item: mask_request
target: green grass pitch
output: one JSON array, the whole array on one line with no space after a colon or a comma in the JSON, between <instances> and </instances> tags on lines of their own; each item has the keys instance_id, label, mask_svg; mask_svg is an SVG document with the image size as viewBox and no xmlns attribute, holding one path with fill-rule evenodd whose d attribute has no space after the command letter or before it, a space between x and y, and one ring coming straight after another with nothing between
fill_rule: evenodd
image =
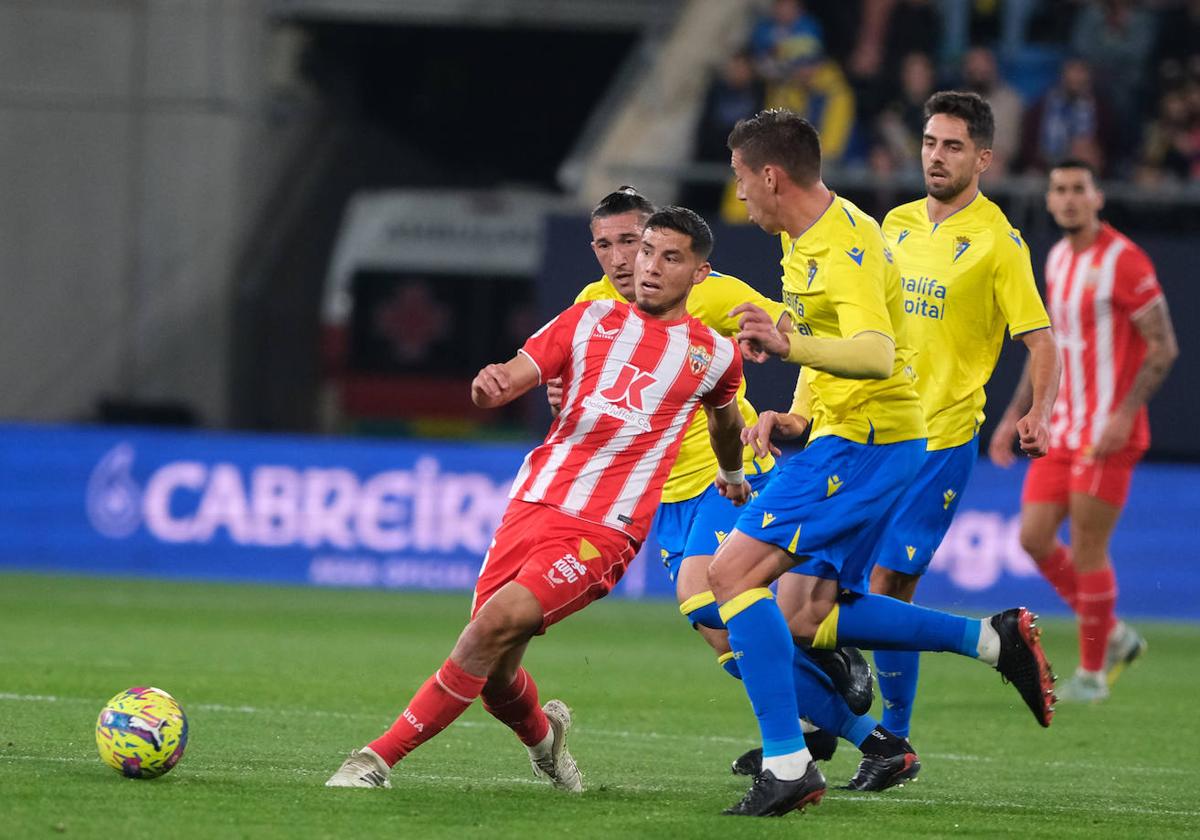
<instances>
[{"instance_id":1,"label":"green grass pitch","mask_svg":"<svg viewBox=\"0 0 1200 840\"><path fill-rule=\"evenodd\" d=\"M1200 783L1194 703L1200 694L1200 625L1138 623L1150 643L1150 653L1121 679L1107 704L1061 708L1052 728L1044 731L994 671L949 654L925 656L913 739L925 767L918 782L877 795L834 790L854 773L856 751L845 744L824 768L831 790L820 807L775 821L719 817L748 787L727 770L730 760L757 740L746 697L667 602L601 601L534 642L526 661L545 698L560 697L575 710L571 747L584 773L587 793L574 798L534 782L521 744L478 706L396 768L392 790L328 790L322 784L348 751L381 733L448 652L466 615L467 596L49 577L0 574L0 835L11 837L605 837L860 837L883 836L1159 837L1200 832ZM93 724L104 701L127 686L149 683L173 692L190 716L191 740L180 766L158 781L126 780L99 762ZM1076 663L1074 635L1066 621L1044 622L1049 656L1066 675Z\"/></svg>"}]
</instances>

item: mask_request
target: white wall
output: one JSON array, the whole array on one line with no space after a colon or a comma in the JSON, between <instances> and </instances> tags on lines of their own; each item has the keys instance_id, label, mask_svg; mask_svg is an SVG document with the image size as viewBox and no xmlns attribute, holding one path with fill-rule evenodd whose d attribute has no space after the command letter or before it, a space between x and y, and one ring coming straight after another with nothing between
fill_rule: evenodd
<instances>
[{"instance_id":1,"label":"white wall","mask_svg":"<svg viewBox=\"0 0 1200 840\"><path fill-rule=\"evenodd\" d=\"M264 176L271 153L265 120L267 26L260 0L0 0L0 419L53 420L87 417L101 394L140 400L180 400L194 405L208 423L221 424L227 417L231 273L242 235L267 187Z\"/></svg>"}]
</instances>

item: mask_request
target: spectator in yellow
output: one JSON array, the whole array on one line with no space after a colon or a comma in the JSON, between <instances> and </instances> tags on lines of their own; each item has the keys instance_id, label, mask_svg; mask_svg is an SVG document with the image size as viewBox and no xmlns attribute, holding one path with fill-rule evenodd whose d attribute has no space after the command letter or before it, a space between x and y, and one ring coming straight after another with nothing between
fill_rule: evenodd
<instances>
[{"instance_id":1,"label":"spectator in yellow","mask_svg":"<svg viewBox=\"0 0 1200 840\"><path fill-rule=\"evenodd\" d=\"M793 38L776 45L777 51L789 51L784 57L788 71L782 79L768 84L764 108L784 108L799 114L816 127L820 137L822 158L825 162L836 165L845 153L853 132L855 113L855 100L853 91L837 62L825 55L820 41L815 38ZM737 200L732 181L722 201L721 214L723 220L732 223L747 223L745 205Z\"/></svg>"}]
</instances>

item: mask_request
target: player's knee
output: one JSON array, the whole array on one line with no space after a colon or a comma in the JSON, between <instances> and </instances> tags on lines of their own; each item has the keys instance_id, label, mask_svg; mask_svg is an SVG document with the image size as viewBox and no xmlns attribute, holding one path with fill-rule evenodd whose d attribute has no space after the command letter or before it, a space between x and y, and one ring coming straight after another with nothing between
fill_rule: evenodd
<instances>
[{"instance_id":1,"label":"player's knee","mask_svg":"<svg viewBox=\"0 0 1200 840\"><path fill-rule=\"evenodd\" d=\"M1036 563L1041 563L1053 552L1055 545L1055 537L1053 533L1046 533L1042 528L1030 526L1022 523L1019 535L1019 541L1022 548Z\"/></svg>"}]
</instances>

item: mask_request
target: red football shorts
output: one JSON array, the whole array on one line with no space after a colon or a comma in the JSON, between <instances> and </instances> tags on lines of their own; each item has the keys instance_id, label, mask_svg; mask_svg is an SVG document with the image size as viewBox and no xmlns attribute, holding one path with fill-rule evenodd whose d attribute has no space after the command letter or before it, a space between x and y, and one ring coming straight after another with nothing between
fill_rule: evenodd
<instances>
[{"instance_id":1,"label":"red football shorts","mask_svg":"<svg viewBox=\"0 0 1200 840\"><path fill-rule=\"evenodd\" d=\"M1070 493L1079 493L1100 499L1117 507L1123 507L1127 497L1134 468L1145 452L1139 448L1127 448L1102 458L1092 458L1079 450L1051 449L1045 457L1033 460L1025 477L1022 494L1022 503L1054 503L1068 505Z\"/></svg>"},{"instance_id":2,"label":"red football shorts","mask_svg":"<svg viewBox=\"0 0 1200 840\"><path fill-rule=\"evenodd\" d=\"M485 603L508 582L514 581L531 591L542 607L544 621L538 633L544 633L546 628L608 594L621 578L638 547L630 537L614 529L586 522L544 505L515 500L510 503L484 560L476 586L471 613L472 620Z\"/></svg>"}]
</instances>

